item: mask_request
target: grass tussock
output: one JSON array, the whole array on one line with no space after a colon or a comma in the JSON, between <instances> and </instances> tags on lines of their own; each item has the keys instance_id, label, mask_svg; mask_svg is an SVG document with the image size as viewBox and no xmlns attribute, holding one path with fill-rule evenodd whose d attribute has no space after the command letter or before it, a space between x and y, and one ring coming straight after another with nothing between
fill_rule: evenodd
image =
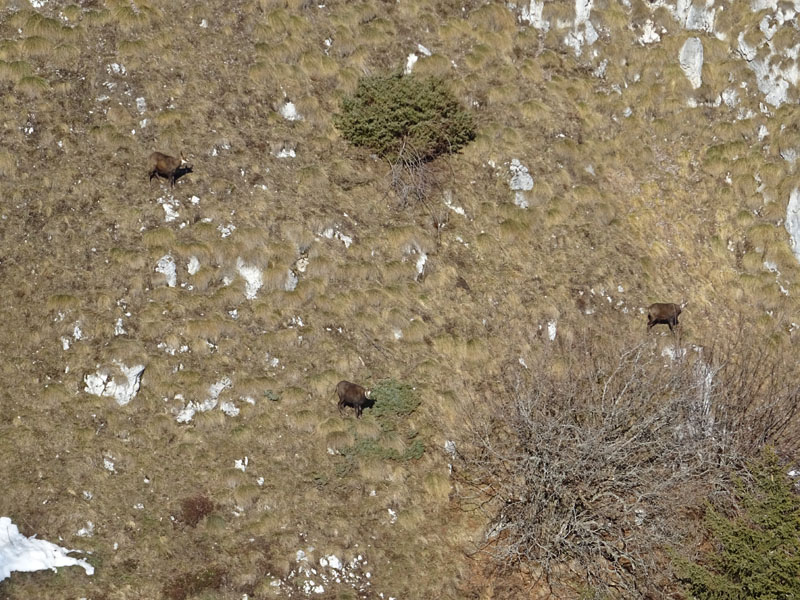
<instances>
[{"instance_id":1,"label":"grass tussock","mask_svg":"<svg viewBox=\"0 0 800 600\"><path fill-rule=\"evenodd\" d=\"M208 593L213 590L219 590L223 585L225 581L226 571L215 565L211 565L197 570L178 574L162 587L162 591L163 595L170 600L184 600L202 593Z\"/></svg>"},{"instance_id":2,"label":"grass tussock","mask_svg":"<svg viewBox=\"0 0 800 600\"><path fill-rule=\"evenodd\" d=\"M715 32L728 22L727 39L705 38L704 86L693 91L676 59L687 34L663 5L595 6L590 17L601 38L578 55L564 43L576 11L571 3L543 3L547 33L521 19L523 7L483 2L312 2L297 0L214 1L175 9L155 0L106 0L42 5L8 2L0 28L0 131L0 314L15 335L0 337L0 376L6 385L0 458L9 508L28 535L70 541L96 568L92 595L184 598L306 596L296 554L303 548L318 573L322 556L367 560L358 583L326 587L324 596L477 597L491 593L471 575L466 543L483 537L499 502L460 512L468 477L481 493L515 481L493 479L509 468L465 470L462 458L473 450L466 425L485 416L484 438L511 444L515 414L536 416L532 457L555 467L520 475L532 481L563 466L589 508L613 529L599 537L586 521L538 532L515 556L558 540L572 547L550 547L551 582L567 579L563 558L586 548L593 574L635 570L663 584L670 573L648 562L671 532L700 523L692 511L718 473L675 492L673 505L656 504L672 472L636 490L614 488L651 474L680 438L688 450L673 461L691 472L699 455L735 463L739 439L719 453L691 452L704 437L703 388L691 368L714 367L711 411L734 431L738 379L715 369L741 363L747 350L718 346L745 321L750 341L765 341L762 365L789 352L798 335L797 264L785 229L787 201L797 184L790 157L798 139L793 103L777 108L764 101L752 71L737 55L738 31L760 44L762 13L736 2L715 13ZM373 146L353 147L334 117L368 79L402 71L412 51L420 57L405 80L437 80L459 111L470 115L474 139L460 148L439 126L378 116L385 126L409 125L391 140L403 152L412 138L448 150L433 161L406 153L394 170ZM618 341L645 348L641 370L663 384L615 414L596 386L617 390L612 358ZM133 362L147 365L135 398L126 406L84 392L83 375ZM83 573L67 569L57 577L13 576L2 584L9 598L79 597ZM549 479L505 498L561 498L515 522L509 511L488 551L499 552L518 521L537 528L573 498ZM175 185L146 182L147 157L154 149L176 155L183 148L195 169ZM677 301L690 300L674 337L664 325L647 334L642 308L652 300ZM375 401L357 420L350 408L339 414L333 386L342 378L373 388ZM748 404L743 419L763 435L769 414L791 415L789 404ZM678 405L664 393L681 363L695 388ZM509 167L516 157L535 181L517 207ZM623 500L648 497L642 524L609 494L593 500L583 490L607 490ZM609 469L625 468L608 450L633 448L636 477L603 478ZM638 43L647 20L668 30L659 43ZM257 267L262 284L250 300L242 269ZM179 424L180 411L208 401L217 405ZM176 264L176 285L155 267L168 254ZM45 494L46 482L71 480L67 494ZM713 106L722 90L736 90L739 104ZM652 423L627 445L615 434ZM97 527L91 539L74 534L90 517ZM586 339L604 341L586 360ZM651 406L676 408L667 422ZM658 440L656 458L638 439ZM583 435L558 439L559 425ZM416 95L405 111L428 106ZM786 429L775 444L788 444L794 432ZM788 44L789 26L773 39ZM291 121L289 101L303 118ZM166 202L180 215L169 222ZM212 391L226 377L232 387Z\"/></svg>"},{"instance_id":3,"label":"grass tussock","mask_svg":"<svg viewBox=\"0 0 800 600\"><path fill-rule=\"evenodd\" d=\"M34 70L32 65L28 62L23 60L14 60L12 61L0 61L0 77L5 80L18 81L23 78L31 76Z\"/></svg>"}]
</instances>

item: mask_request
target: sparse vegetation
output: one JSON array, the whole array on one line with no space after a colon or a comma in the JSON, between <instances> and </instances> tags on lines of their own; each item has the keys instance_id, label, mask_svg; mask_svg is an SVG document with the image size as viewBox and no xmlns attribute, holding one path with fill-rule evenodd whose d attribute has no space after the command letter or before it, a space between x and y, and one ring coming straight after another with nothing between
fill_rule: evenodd
<instances>
[{"instance_id":1,"label":"sparse vegetation","mask_svg":"<svg viewBox=\"0 0 800 600\"><path fill-rule=\"evenodd\" d=\"M462 480L480 481L481 471L465 471L467 423L488 423L515 439L509 412L516 397L538 398L537 377L545 390L584 389L574 405L542 398L529 414L585 463L632 474L603 444L625 428L651 435L627 415L648 413L633 401L627 411L596 404L597 376L618 358L618 348L641 348L641 364L655 368L685 354L714 364L719 428L748 422L745 434L718 448L723 493L737 464L771 441L782 457L798 446L791 363L798 337L800 269L786 234L787 202L797 186L796 88L781 108L766 102L750 63L740 59L739 32L772 70L791 61L768 56L762 23L775 10L733 2L714 14L714 33L684 32L666 3L593 3L586 24L574 26L575 3L257 0L176 4L152 0L92 0L70 2L0 2L0 338L0 511L37 536L84 552L96 574L77 569L15 574L0 584L9 600L36 598L300 598L514 598L546 592L532 578L541 566L497 570L487 554L465 555L483 540L496 512L464 511ZM617 592L629 559L669 593L681 594L662 550L643 558L642 526L699 527L707 478L678 500L685 511L648 512L640 528L624 508L649 501L645 478L666 469L637 441L640 481L611 480L604 469L574 479L589 508L610 521L578 538L538 540L553 554L591 547L580 585L559 565L549 571L567 599ZM147 157L154 151L176 154L183 148L194 169L173 188L148 182ZM358 419L338 413L333 388L339 379L373 383L377 402ZM676 60L686 35L701 37L706 52L703 86L694 91ZM659 326L646 335L646 304L689 300L677 338ZM145 366L135 398L120 406L113 392L128 387L124 368ZM583 488L595 486L607 491L634 490L645 499L593 499ZM542 445L553 479L568 458ZM585 444L555 435L560 423L584 434ZM728 346L739 323L748 323L747 344ZM689 535L676 549L691 558L701 541ZM786 26L769 45L788 44L796 31ZM329 559L352 575L337 578L321 564ZM653 377L664 395L672 370ZM490 539L497 555L511 528ZM687 459L686 487L700 458ZM674 439L649 438L673 453ZM551 531L545 520L530 519L530 528ZM369 121L368 93L381 111ZM754 374L746 364L777 366Z\"/></svg>"},{"instance_id":2,"label":"sparse vegetation","mask_svg":"<svg viewBox=\"0 0 800 600\"><path fill-rule=\"evenodd\" d=\"M183 573L176 576L170 581L163 586L163 595L170 600L186 600L187 598L194 597L208 590L217 590L223 586L225 574L224 571L215 566L209 566L190 572Z\"/></svg>"}]
</instances>

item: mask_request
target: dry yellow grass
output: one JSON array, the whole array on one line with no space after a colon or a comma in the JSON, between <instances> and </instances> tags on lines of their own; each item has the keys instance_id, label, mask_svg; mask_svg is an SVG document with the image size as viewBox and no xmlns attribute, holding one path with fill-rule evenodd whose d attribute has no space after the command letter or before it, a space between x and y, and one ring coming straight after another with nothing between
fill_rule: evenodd
<instances>
[{"instance_id":1,"label":"dry yellow grass","mask_svg":"<svg viewBox=\"0 0 800 600\"><path fill-rule=\"evenodd\" d=\"M92 8L77 5L5 13L0 46L4 144L0 152L3 246L0 316L19 333L0 342L8 414L0 456L30 456L1 464L9 491L0 508L30 524L26 532L91 551L98 568L92 582L100 596L160 597L164 582L216 559L225 570L229 589L199 591L196 596L270 596L276 577L287 587L298 549L315 546L314 561L331 552L349 561L362 553L369 559L374 596L453 598L465 572L462 544L478 535L481 522L466 523L448 503L452 488L441 438L458 439L462 407L480 408L481 391L496 385L503 370L547 347L547 322L558 320L557 344L570 345L587 333L624 336L644 328L643 319L587 291L601 288L632 311L649 300L690 298L684 340L704 344L721 326L718 307L735 304L777 348L789 348L788 327L799 320L795 297L798 268L781 222L794 181L776 147L796 146L796 131L779 128L793 113L760 114L756 100L741 91L742 104L760 115L737 122L714 109L687 110L688 81L675 62L681 39L643 49L626 30L593 47L610 60L605 78L592 77L554 26L546 35L521 23L506 5L334 3L322 8L301 0L203 4L175 14L163 2L109 1ZM429 206L393 207L384 163L344 143L331 118L362 75L400 68L419 42L434 53L415 64L417 73L444 76L477 117L478 138L442 168L443 184L466 217L445 207L439 190ZM423 403L414 415L394 421L338 414L332 388L340 378L370 384L393 377L417 386ZM139 393L127 407L84 393L83 375L115 360L147 363ZM67 569L5 581L10 597L74 597L86 585L84 574ZM144 161L153 149L173 153L189 151L196 170L175 186L146 184ZM730 72L756 90L751 73L727 62L728 42L706 39L708 92L722 92ZM206 494L217 506L196 528L173 525L156 496L176 504L194 492ZM203 402L223 376L232 381L217 399L240 408L235 418L216 407L179 424L176 414L190 402ZM527 210L514 206L508 164L514 157L526 164L535 180ZM236 267L238 259L262 270L263 285L250 301ZM743 23L748 41L761 33L748 9L731 6L716 17ZM628 19L619 8L594 8L595 24L619 29ZM178 265L175 289L153 268L165 253ZM567 3L545 3L545 19L572 19L575 9ZM294 292L285 292L287 273L302 255L309 260ZM675 27L667 11L633 3L642 16ZM167 223L157 197L179 200L180 219ZM752 137L763 121L773 147L764 153ZM296 158L276 158L270 146L295 143ZM288 121L278 111L289 98L304 120ZM412 450L416 439L427 448L420 459L386 458ZM89 517L98 525L93 539L74 535ZM66 472L76 495L40 483L63 480ZM353 238L351 247L322 235L328 228ZM429 224L438 210L449 218L438 233ZM553 360L542 368L568 376L566 365ZM126 75L108 73L112 62L126 65ZM417 277L416 263L426 253L425 277ZM81 321L84 339L74 339L74 322ZM196 274L187 273L191 256L200 262ZM764 260L776 264L781 276L764 269ZM80 500L84 486L94 494L91 501ZM233 465L248 455L245 472ZM102 467L111 455L116 472Z\"/></svg>"}]
</instances>

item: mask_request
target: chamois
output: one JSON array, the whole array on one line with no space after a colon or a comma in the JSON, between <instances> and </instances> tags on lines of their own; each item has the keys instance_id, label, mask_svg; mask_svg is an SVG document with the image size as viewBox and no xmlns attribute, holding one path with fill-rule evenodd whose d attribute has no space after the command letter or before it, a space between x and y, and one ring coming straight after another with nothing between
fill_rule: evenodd
<instances>
[{"instance_id":1,"label":"chamois","mask_svg":"<svg viewBox=\"0 0 800 600\"><path fill-rule=\"evenodd\" d=\"M674 331L673 327L678 326L678 317L687 304L685 300L681 305L673 303L657 303L651 304L648 308L648 333L655 324L668 324L670 331Z\"/></svg>"},{"instance_id":2,"label":"chamois","mask_svg":"<svg viewBox=\"0 0 800 600\"><path fill-rule=\"evenodd\" d=\"M159 152L153 152L149 158L150 169L149 172L149 182L156 176L168 179L171 187L174 187L175 181L185 174L193 172L193 166L187 163L181 151L179 159Z\"/></svg>"},{"instance_id":3,"label":"chamois","mask_svg":"<svg viewBox=\"0 0 800 600\"><path fill-rule=\"evenodd\" d=\"M375 400L370 397L371 391L359 385L343 380L338 383L336 387L336 393L339 397L338 408L341 414L345 406L349 406L354 408L356 413L356 417L360 418L363 408L372 406Z\"/></svg>"}]
</instances>

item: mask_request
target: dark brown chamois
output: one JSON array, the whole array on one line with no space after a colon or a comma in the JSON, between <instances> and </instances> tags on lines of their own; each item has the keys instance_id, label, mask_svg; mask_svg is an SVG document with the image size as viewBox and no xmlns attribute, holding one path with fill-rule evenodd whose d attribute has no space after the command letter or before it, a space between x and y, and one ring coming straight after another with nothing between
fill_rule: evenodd
<instances>
[{"instance_id":1,"label":"dark brown chamois","mask_svg":"<svg viewBox=\"0 0 800 600\"><path fill-rule=\"evenodd\" d=\"M174 187L175 181L185 174L193 172L193 166L187 163L181 151L179 159L172 156L158 152L152 152L149 158L150 169L149 170L149 182L156 176L168 179L171 187Z\"/></svg>"},{"instance_id":2,"label":"dark brown chamois","mask_svg":"<svg viewBox=\"0 0 800 600\"><path fill-rule=\"evenodd\" d=\"M370 407L374 404L374 400L370 397L371 391L359 385L343 380L338 383L336 387L336 393L339 399L338 408L341 414L345 406L349 406L354 408L356 413L356 417L360 418L363 407Z\"/></svg>"},{"instance_id":3,"label":"dark brown chamois","mask_svg":"<svg viewBox=\"0 0 800 600\"><path fill-rule=\"evenodd\" d=\"M678 326L678 317L687 304L685 301L680 305L673 303L657 303L651 304L648 308L648 332L655 324L668 324L670 331L674 331L674 327Z\"/></svg>"}]
</instances>

